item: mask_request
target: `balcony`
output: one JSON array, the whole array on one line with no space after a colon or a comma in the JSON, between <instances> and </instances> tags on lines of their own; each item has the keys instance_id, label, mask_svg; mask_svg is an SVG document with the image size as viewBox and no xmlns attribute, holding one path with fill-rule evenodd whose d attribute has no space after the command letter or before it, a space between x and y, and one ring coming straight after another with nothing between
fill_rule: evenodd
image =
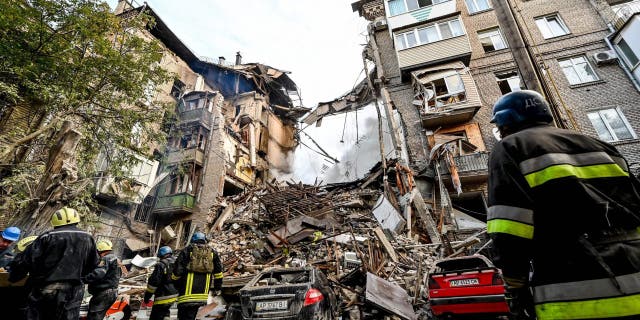
<instances>
[{"instance_id":1,"label":"balcony","mask_svg":"<svg viewBox=\"0 0 640 320\"><path fill-rule=\"evenodd\" d=\"M204 162L204 152L197 148L193 148L189 149L184 149L168 152L166 163L171 164L191 162L198 164L202 166Z\"/></svg>"},{"instance_id":2,"label":"balcony","mask_svg":"<svg viewBox=\"0 0 640 320\"><path fill-rule=\"evenodd\" d=\"M460 179L462 183L475 182L481 182L486 181L488 174L488 165L489 153L483 151L470 154L455 156L454 158ZM443 174L445 179L450 180L450 175L448 166L441 162L439 165L440 172Z\"/></svg>"},{"instance_id":3,"label":"balcony","mask_svg":"<svg viewBox=\"0 0 640 320\"><path fill-rule=\"evenodd\" d=\"M390 29L393 30L407 26L413 25L421 22L431 20L452 14L456 12L456 1L447 1L442 3L429 6L397 15L388 17L387 20Z\"/></svg>"},{"instance_id":4,"label":"balcony","mask_svg":"<svg viewBox=\"0 0 640 320\"><path fill-rule=\"evenodd\" d=\"M162 217L166 217L170 215L177 214L189 214L193 213L195 204L195 196L187 193L178 193L180 194L167 195L159 197L154 208L154 212Z\"/></svg>"},{"instance_id":5,"label":"balcony","mask_svg":"<svg viewBox=\"0 0 640 320\"><path fill-rule=\"evenodd\" d=\"M629 3L622 5L618 6L613 9L615 13L615 17L612 22L613 25L616 30L621 30L625 25L632 17L640 12L640 3L631 2L633 3Z\"/></svg>"},{"instance_id":6,"label":"balcony","mask_svg":"<svg viewBox=\"0 0 640 320\"><path fill-rule=\"evenodd\" d=\"M471 121L479 109L481 105L467 102L460 102L460 103L437 109L433 109L428 112L421 112L421 118L422 126L427 129L441 127L446 127L464 123Z\"/></svg>"},{"instance_id":7,"label":"balcony","mask_svg":"<svg viewBox=\"0 0 640 320\"><path fill-rule=\"evenodd\" d=\"M204 108L198 108L200 109L195 109L183 111L179 112L178 117L178 122L181 124L192 122L199 122L208 128L210 128L212 124L212 120L213 116L211 112Z\"/></svg>"},{"instance_id":8,"label":"balcony","mask_svg":"<svg viewBox=\"0 0 640 320\"><path fill-rule=\"evenodd\" d=\"M452 60L459 60L468 64L471 54L471 48L468 36L465 34L459 36L422 45L406 49L401 50L397 52L399 66L402 71L406 71L428 66Z\"/></svg>"}]
</instances>

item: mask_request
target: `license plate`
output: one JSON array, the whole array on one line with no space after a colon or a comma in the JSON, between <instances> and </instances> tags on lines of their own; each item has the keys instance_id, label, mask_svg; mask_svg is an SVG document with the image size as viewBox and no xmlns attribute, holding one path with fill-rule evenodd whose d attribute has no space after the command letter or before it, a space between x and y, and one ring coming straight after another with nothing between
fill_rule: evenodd
<instances>
[{"instance_id":1,"label":"license plate","mask_svg":"<svg viewBox=\"0 0 640 320\"><path fill-rule=\"evenodd\" d=\"M256 305L255 310L257 311L270 310L280 310L287 309L288 307L288 301L286 300L277 300L273 301L257 302Z\"/></svg>"},{"instance_id":2,"label":"license plate","mask_svg":"<svg viewBox=\"0 0 640 320\"><path fill-rule=\"evenodd\" d=\"M479 284L479 280L476 278L472 278L470 279L452 280L449 282L450 286L450 287L469 286L473 285L477 285Z\"/></svg>"}]
</instances>

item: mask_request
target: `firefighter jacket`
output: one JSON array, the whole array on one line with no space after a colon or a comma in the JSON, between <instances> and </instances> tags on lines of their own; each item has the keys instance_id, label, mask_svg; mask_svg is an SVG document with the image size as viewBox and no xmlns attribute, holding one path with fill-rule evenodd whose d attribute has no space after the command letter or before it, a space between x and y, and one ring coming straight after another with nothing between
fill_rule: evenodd
<instances>
[{"instance_id":1,"label":"firefighter jacket","mask_svg":"<svg viewBox=\"0 0 640 320\"><path fill-rule=\"evenodd\" d=\"M147 302L150 300L151 296L155 295L154 301L154 305L171 304L175 302L178 296L178 292L175 287L171 278L172 270L172 266L174 263L175 259L171 257L167 258L163 258L156 264L153 272L148 280L146 291L144 297L144 301Z\"/></svg>"},{"instance_id":2,"label":"firefighter jacket","mask_svg":"<svg viewBox=\"0 0 640 320\"><path fill-rule=\"evenodd\" d=\"M207 303L208 295L212 283L213 285L213 290L220 290L222 286L223 276L223 270L221 261L217 252L212 248L210 248L214 266L212 273L201 273L189 271L188 267L194 246L207 246L204 244L192 243L183 249L178 255L173 268L172 277L179 292L177 300L177 304L188 303Z\"/></svg>"},{"instance_id":3,"label":"firefighter jacket","mask_svg":"<svg viewBox=\"0 0 640 320\"><path fill-rule=\"evenodd\" d=\"M41 235L28 247L19 263L12 265L12 272L19 274L30 274L29 281L35 287L41 287L49 283L62 282L74 284L81 284L81 280L97 267L99 258L94 240L90 234L79 229L73 224L56 228Z\"/></svg>"},{"instance_id":4,"label":"firefighter jacket","mask_svg":"<svg viewBox=\"0 0 640 320\"><path fill-rule=\"evenodd\" d=\"M544 125L537 125L506 137L495 146L489 159L489 202L487 230L494 243L494 261L503 272L508 284L513 288L533 286L533 298L538 319L569 319L626 317L640 314L640 233L638 215L640 211L640 183L630 174L627 163L612 145L575 132Z\"/></svg>"},{"instance_id":5,"label":"firefighter jacket","mask_svg":"<svg viewBox=\"0 0 640 320\"><path fill-rule=\"evenodd\" d=\"M84 282L88 284L88 292L93 295L108 289L116 289L118 286L122 271L117 258L114 254L110 253L100 258L100 261L96 269L87 275Z\"/></svg>"}]
</instances>

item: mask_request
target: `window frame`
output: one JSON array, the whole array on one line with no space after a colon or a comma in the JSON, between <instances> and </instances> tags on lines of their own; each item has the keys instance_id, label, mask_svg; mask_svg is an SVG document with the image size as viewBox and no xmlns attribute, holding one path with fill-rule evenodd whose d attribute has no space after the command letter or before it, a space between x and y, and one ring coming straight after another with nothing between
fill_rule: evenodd
<instances>
[{"instance_id":1,"label":"window frame","mask_svg":"<svg viewBox=\"0 0 640 320\"><path fill-rule=\"evenodd\" d=\"M493 9L492 5L491 0L486 0L488 7L484 9L481 9L477 11L471 11L471 9L469 6L468 2L471 1L472 1L475 6L479 8L478 1L479 0L466 0L464 1L467 8L468 14L471 15L480 13L491 10Z\"/></svg>"},{"instance_id":2,"label":"window frame","mask_svg":"<svg viewBox=\"0 0 640 320\"><path fill-rule=\"evenodd\" d=\"M394 42L397 51L399 51L414 48L423 45L434 43L440 41L451 39L458 37L463 36L467 34L465 29L461 21L459 16L455 17L457 18L442 21L423 26L417 27L412 28L410 31L406 31L398 33L394 33ZM420 36L420 30L429 29L427 28L434 27L438 36L438 40L426 42L423 42ZM408 46L401 48L398 46L398 42L397 37L401 35L405 43L408 45L406 35L412 33L417 43L413 46ZM446 24L451 32L452 36L447 38L443 38L442 33L440 26L444 25ZM460 33L456 34L452 26L455 20L457 21L459 28Z\"/></svg>"},{"instance_id":3,"label":"window frame","mask_svg":"<svg viewBox=\"0 0 640 320\"><path fill-rule=\"evenodd\" d=\"M501 31L500 27L496 26L488 29L480 30L477 32L478 38L483 49L484 53L489 53L498 51L509 48L509 46L504 36ZM480 35L483 34L487 34L493 32L497 32L500 37L504 46L503 48L497 49L496 48L495 42L492 40L495 35L491 35L487 37L492 41L492 43L494 50L488 51L487 52L482 44L482 39L484 38Z\"/></svg>"},{"instance_id":4,"label":"window frame","mask_svg":"<svg viewBox=\"0 0 640 320\"><path fill-rule=\"evenodd\" d=\"M632 140L638 139L638 138L635 132L622 111L619 107L609 107L595 110L587 112L587 116L599 139L606 142L616 142ZM622 139L618 138L614 130L606 119L601 112L608 110L614 110L623 123L626 129L628 130L632 137L628 139ZM600 136L594 124L588 116L592 114L597 114L597 115L605 126L606 129L613 140L606 140Z\"/></svg>"},{"instance_id":5,"label":"window frame","mask_svg":"<svg viewBox=\"0 0 640 320\"><path fill-rule=\"evenodd\" d=\"M634 69L640 65L640 58L633 50L628 44L624 37L620 37L620 38L615 44L619 49L620 53L622 53L623 59L629 67L630 69ZM637 62L633 63L632 62L627 53L627 52L624 51L622 46L619 45L622 41L626 47L630 52L632 54L636 61Z\"/></svg>"},{"instance_id":6,"label":"window frame","mask_svg":"<svg viewBox=\"0 0 640 320\"><path fill-rule=\"evenodd\" d=\"M517 69L511 69L513 70L508 70L494 73L498 87L502 94L506 94L506 93L502 93L502 88L501 90L500 83L501 81L505 81L509 87L511 91L507 93L514 92L509 82L509 79L517 78L519 81L520 87L518 91L527 89L524 82ZM516 75L500 79L500 76L503 76L512 74L515 73L515 74Z\"/></svg>"},{"instance_id":7,"label":"window frame","mask_svg":"<svg viewBox=\"0 0 640 320\"><path fill-rule=\"evenodd\" d=\"M573 56L559 59L557 61L570 86L580 85L599 81L600 78L591 64L591 63L586 55L582 54L582 55ZM580 73L576 69L576 64L573 60L577 58L582 58L586 61L586 65L588 66L592 73L595 79L589 81L585 81L580 77ZM566 67L562 66L562 62L569 61L571 62L571 67L580 80L580 82L576 83L572 83L571 80L565 71Z\"/></svg>"},{"instance_id":8,"label":"window frame","mask_svg":"<svg viewBox=\"0 0 640 320\"><path fill-rule=\"evenodd\" d=\"M408 13L414 11L429 7L439 4L447 2L453 0L429 0L432 2L431 5L420 7L419 0L386 0L385 2L386 4L386 8L384 9L389 9L389 17L399 16L400 15ZM392 14L390 8L392 7L388 4L393 1L401 1L404 5L404 11L399 13ZM413 9L409 9L408 2L409 1L413 1L417 4L417 8Z\"/></svg>"},{"instance_id":9,"label":"window frame","mask_svg":"<svg viewBox=\"0 0 640 320\"><path fill-rule=\"evenodd\" d=\"M569 29L567 25L561 17L559 13L555 13L549 14L543 16L535 17L534 20L541 34L544 39L551 39L571 34L571 30ZM554 33L550 27L548 18L552 18L553 16L559 23L560 27L562 28L565 33L560 35L553 35L553 34L549 37L545 37L545 33L540 27L539 21L544 20L545 26L550 33Z\"/></svg>"}]
</instances>

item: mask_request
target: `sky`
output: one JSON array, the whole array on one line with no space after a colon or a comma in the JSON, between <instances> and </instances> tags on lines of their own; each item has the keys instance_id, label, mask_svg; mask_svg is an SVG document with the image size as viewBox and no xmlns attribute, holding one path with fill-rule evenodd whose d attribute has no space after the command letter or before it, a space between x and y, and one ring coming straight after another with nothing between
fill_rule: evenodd
<instances>
[{"instance_id":1,"label":"sky","mask_svg":"<svg viewBox=\"0 0 640 320\"><path fill-rule=\"evenodd\" d=\"M228 62L233 62L238 51L242 54L244 63L259 62L282 70L291 71L289 75L299 87L305 108L315 108L319 102L333 100L353 88L355 83L363 77L362 49L365 42L367 21L351 10L351 0L235 0L231 1L213 0L147 0L147 2L176 35L198 56L205 56L215 59L223 55ZM330 117L324 120L321 127L312 126L304 130L334 157L340 159L340 164L333 165L301 144L290 158L294 172L285 178L312 184L317 178L326 182L343 181L361 177L379 160L376 114L372 106L358 112L357 127L355 112ZM315 148L306 136L302 135L302 143ZM108 0L109 5L115 7L117 0Z\"/></svg>"}]
</instances>

